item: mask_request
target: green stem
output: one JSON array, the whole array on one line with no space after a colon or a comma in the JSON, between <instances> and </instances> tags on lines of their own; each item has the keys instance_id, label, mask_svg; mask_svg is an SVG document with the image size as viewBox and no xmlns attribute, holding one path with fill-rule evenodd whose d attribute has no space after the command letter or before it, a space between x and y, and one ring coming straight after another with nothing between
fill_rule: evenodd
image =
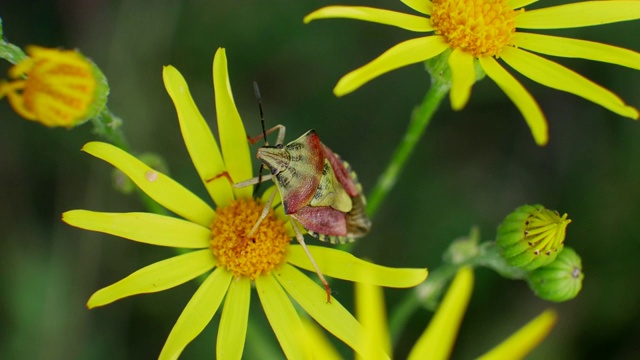
<instances>
[{"instance_id":1,"label":"green stem","mask_svg":"<svg viewBox=\"0 0 640 360\"><path fill-rule=\"evenodd\" d=\"M437 302L446 285L455 274L462 264L452 265L454 264L447 264L442 266L430 273L428 279L423 283L411 290L399 304L395 306L391 314L389 324L389 330L392 337L392 343L396 345L407 323L416 311L423 307L432 308L429 310L434 310L437 305Z\"/></svg>"},{"instance_id":2,"label":"green stem","mask_svg":"<svg viewBox=\"0 0 640 360\"><path fill-rule=\"evenodd\" d=\"M411 155L438 107L448 91L448 85L439 77L435 77L430 88L420 105L414 109L408 128L403 138L397 147L388 166L379 178L376 184L368 197L367 208L367 213L372 217L377 211L383 201L396 183L410 156Z\"/></svg>"},{"instance_id":3,"label":"green stem","mask_svg":"<svg viewBox=\"0 0 640 360\"><path fill-rule=\"evenodd\" d=\"M129 146L126 140L126 138L122 130L122 120L109 111L106 105L103 110L94 118L90 119L94 127L93 132L125 151L130 152Z\"/></svg>"},{"instance_id":4,"label":"green stem","mask_svg":"<svg viewBox=\"0 0 640 360\"><path fill-rule=\"evenodd\" d=\"M394 345L403 331L402 330L413 314L422 307L435 312L446 286L455 275L460 268L464 266L481 267L489 268L499 273L506 278L515 279L524 279L527 272L521 269L509 266L506 262L500 255L494 241L488 241L478 245L476 253L455 264L448 263L441 266L430 273L427 280L413 289L406 296L393 310L390 316L390 325L389 327Z\"/></svg>"}]
</instances>

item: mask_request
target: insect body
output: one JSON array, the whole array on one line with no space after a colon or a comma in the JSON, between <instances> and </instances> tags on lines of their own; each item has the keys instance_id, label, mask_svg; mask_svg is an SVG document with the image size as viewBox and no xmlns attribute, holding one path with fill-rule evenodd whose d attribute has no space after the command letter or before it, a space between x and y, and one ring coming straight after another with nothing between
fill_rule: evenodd
<instances>
[{"instance_id":1,"label":"insect body","mask_svg":"<svg viewBox=\"0 0 640 360\"><path fill-rule=\"evenodd\" d=\"M259 105L263 134L248 140L253 144L263 138L266 144L258 149L257 156L272 174L234 183L228 173L223 173L207 181L211 181L221 176L227 177L234 187L240 188L273 179L280 193L285 212L289 216L298 241L303 248L326 290L328 303L331 295L330 287L305 244L303 235L298 227L298 223L304 227L310 235L331 243L342 243L351 241L369 232L371 223L365 212L366 201L356 174L351 169L350 165L322 143L314 130L310 130L295 140L285 145L283 143L286 129L282 124L265 131L264 120L259 91L256 82L254 88ZM261 215L245 238L250 239L260 224L267 216L277 193L273 192L266 204ZM278 129L276 146L269 146L266 141L266 135Z\"/></svg>"},{"instance_id":2,"label":"insect body","mask_svg":"<svg viewBox=\"0 0 640 360\"><path fill-rule=\"evenodd\" d=\"M314 237L332 243L342 243L351 241L366 234L370 229L371 223L364 211L366 201L356 175L347 163L322 143L314 130L311 130L286 145L264 146L258 150L257 157L269 168L282 197L285 213L296 220ZM284 134L284 127L280 126L280 131Z\"/></svg>"}]
</instances>

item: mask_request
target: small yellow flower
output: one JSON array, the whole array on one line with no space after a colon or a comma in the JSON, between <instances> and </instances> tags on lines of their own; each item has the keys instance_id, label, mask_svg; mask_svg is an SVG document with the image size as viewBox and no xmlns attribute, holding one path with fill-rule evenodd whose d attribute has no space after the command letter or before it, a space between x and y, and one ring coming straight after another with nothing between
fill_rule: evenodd
<instances>
[{"instance_id":1,"label":"small yellow flower","mask_svg":"<svg viewBox=\"0 0 640 360\"><path fill-rule=\"evenodd\" d=\"M408 359L424 360L431 359L449 359L455 340L473 289L473 271L469 268L462 268L458 272L427 328L418 340L410 352ZM390 349L391 343L385 314L384 297L381 287L365 283L356 283L356 301L357 317L365 329L365 334L368 338L365 343L385 347L391 353ZM523 358L542 342L554 326L557 316L553 310L546 310L508 338L488 352L479 358L484 359L519 359Z\"/></svg>"},{"instance_id":2,"label":"small yellow flower","mask_svg":"<svg viewBox=\"0 0 640 360\"><path fill-rule=\"evenodd\" d=\"M624 103L618 96L567 68L533 53L606 62L640 70L640 54L630 50L595 42L519 31L521 29L559 29L591 26L637 19L640 18L640 1L587 1L527 11L523 8L537 0L401 0L405 4L426 17L367 7L331 6L319 9L303 18L305 23L318 19L335 18L348 18L385 24L417 32L432 32L436 34L406 41L396 45L366 65L349 73L340 79L334 90L337 96L348 94L376 77L398 68L432 58L450 49L448 62L452 75L450 98L453 109L460 110L467 104L475 79L474 62L478 62L484 71L505 93L519 109L529 126L537 144L542 145L548 143L548 131L545 117L533 97L500 63L499 59L521 74L543 85L580 96L622 116L638 120L638 111Z\"/></svg>"},{"instance_id":3,"label":"small yellow flower","mask_svg":"<svg viewBox=\"0 0 640 360\"><path fill-rule=\"evenodd\" d=\"M215 102L220 136L220 148L192 98L185 80L175 68L166 66L163 73L165 86L175 105L183 137L191 158L200 177L217 207L214 211L208 204L173 180L120 149L107 143L92 142L85 145L83 151L110 163L132 179L146 194L183 219L148 213L108 213L74 209L63 214L63 220L72 226L105 233L148 244L194 250L144 267L123 279L94 293L86 304L91 308L105 305L128 296L165 290L210 272L186 306L169 335L160 355L160 359L175 359L192 340L202 331L222 304L222 311L216 347L217 358L241 359L243 351L248 321L251 289L254 285L271 326L286 356L295 359L307 359L313 357L305 328L290 298L327 330L358 352L364 352L360 324L335 298L327 303L325 290L295 267L314 270L301 246L290 245L293 232L277 197L273 208L250 240L245 236L261 214L264 202L276 189L271 186L260 199L253 198L251 187L234 189L225 177L215 177L226 171L234 179L247 179L252 177L250 152L244 127L234 102L228 77L225 49L218 49L213 64ZM366 262L344 252L329 248L308 246L324 275L352 281L369 281L379 286L408 287L422 282L427 276L426 269L392 269ZM373 352L376 358L389 358L381 348Z\"/></svg>"},{"instance_id":4,"label":"small yellow flower","mask_svg":"<svg viewBox=\"0 0 640 360\"><path fill-rule=\"evenodd\" d=\"M39 122L50 127L73 127L95 115L96 111L101 109L106 101L106 94L101 94L98 90L100 77L96 72L92 63L76 50L67 50L51 49L29 45L26 50L30 57L15 65L9 71L9 76L14 80L10 82L0 82L0 98L6 96L14 110L20 115L26 119Z\"/></svg>"}]
</instances>

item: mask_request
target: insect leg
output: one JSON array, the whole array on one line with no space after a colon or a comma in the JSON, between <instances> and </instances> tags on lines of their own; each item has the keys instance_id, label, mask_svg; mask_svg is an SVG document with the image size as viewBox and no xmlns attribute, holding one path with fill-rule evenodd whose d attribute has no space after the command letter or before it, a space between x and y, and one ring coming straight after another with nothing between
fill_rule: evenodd
<instances>
[{"instance_id":1,"label":"insect leg","mask_svg":"<svg viewBox=\"0 0 640 360\"><path fill-rule=\"evenodd\" d=\"M309 251L304 241L303 236L294 220L292 218L290 219L293 228L296 234L297 241L298 241L304 250L321 281L324 287L327 294L327 303L331 303L331 290L329 285L316 263L313 257Z\"/></svg>"},{"instance_id":2,"label":"insect leg","mask_svg":"<svg viewBox=\"0 0 640 360\"><path fill-rule=\"evenodd\" d=\"M207 183L211 182L221 177L225 177L231 183L234 188L242 188L248 186L257 184L272 179L273 175L269 174L265 175L261 177L257 177L236 183L235 184L233 180L227 171L225 171L209 179L206 180Z\"/></svg>"},{"instance_id":3,"label":"insect leg","mask_svg":"<svg viewBox=\"0 0 640 360\"><path fill-rule=\"evenodd\" d=\"M250 238L257 229L261 223L266 217L268 214L275 197L277 190L274 189L268 200L265 205L263 210L259 218L253 226L252 228L246 236L246 238Z\"/></svg>"},{"instance_id":4,"label":"insect leg","mask_svg":"<svg viewBox=\"0 0 640 360\"><path fill-rule=\"evenodd\" d=\"M282 144L284 140L285 134L286 129L284 125L280 124L269 129L265 132L267 135L270 134L276 130L278 130L278 134L276 142L276 144ZM249 143L253 145L254 144L265 137L264 136L263 134L260 134L254 137L248 137L248 139ZM268 141L265 141L266 145L268 145Z\"/></svg>"}]
</instances>

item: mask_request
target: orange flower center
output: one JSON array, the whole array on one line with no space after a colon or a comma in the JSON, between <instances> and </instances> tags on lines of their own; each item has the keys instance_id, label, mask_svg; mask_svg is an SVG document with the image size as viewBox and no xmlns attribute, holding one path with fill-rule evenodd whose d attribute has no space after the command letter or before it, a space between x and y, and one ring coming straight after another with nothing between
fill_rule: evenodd
<instances>
[{"instance_id":1,"label":"orange flower center","mask_svg":"<svg viewBox=\"0 0 640 360\"><path fill-rule=\"evenodd\" d=\"M508 44L515 31L515 18L522 10L516 11L511 8L506 0L433 0L430 20L436 34L443 35L451 48L459 48L475 57L488 56L499 56L501 49Z\"/></svg>"},{"instance_id":2,"label":"orange flower center","mask_svg":"<svg viewBox=\"0 0 640 360\"><path fill-rule=\"evenodd\" d=\"M292 238L288 235L283 221L275 217L272 209L251 236L247 236L263 211L264 205L254 199L233 201L230 205L216 210L217 215L211 226L212 238L210 242L210 247L220 266L224 266L237 277L246 276L253 280L259 275L267 273L275 267L284 262L287 248Z\"/></svg>"}]
</instances>

